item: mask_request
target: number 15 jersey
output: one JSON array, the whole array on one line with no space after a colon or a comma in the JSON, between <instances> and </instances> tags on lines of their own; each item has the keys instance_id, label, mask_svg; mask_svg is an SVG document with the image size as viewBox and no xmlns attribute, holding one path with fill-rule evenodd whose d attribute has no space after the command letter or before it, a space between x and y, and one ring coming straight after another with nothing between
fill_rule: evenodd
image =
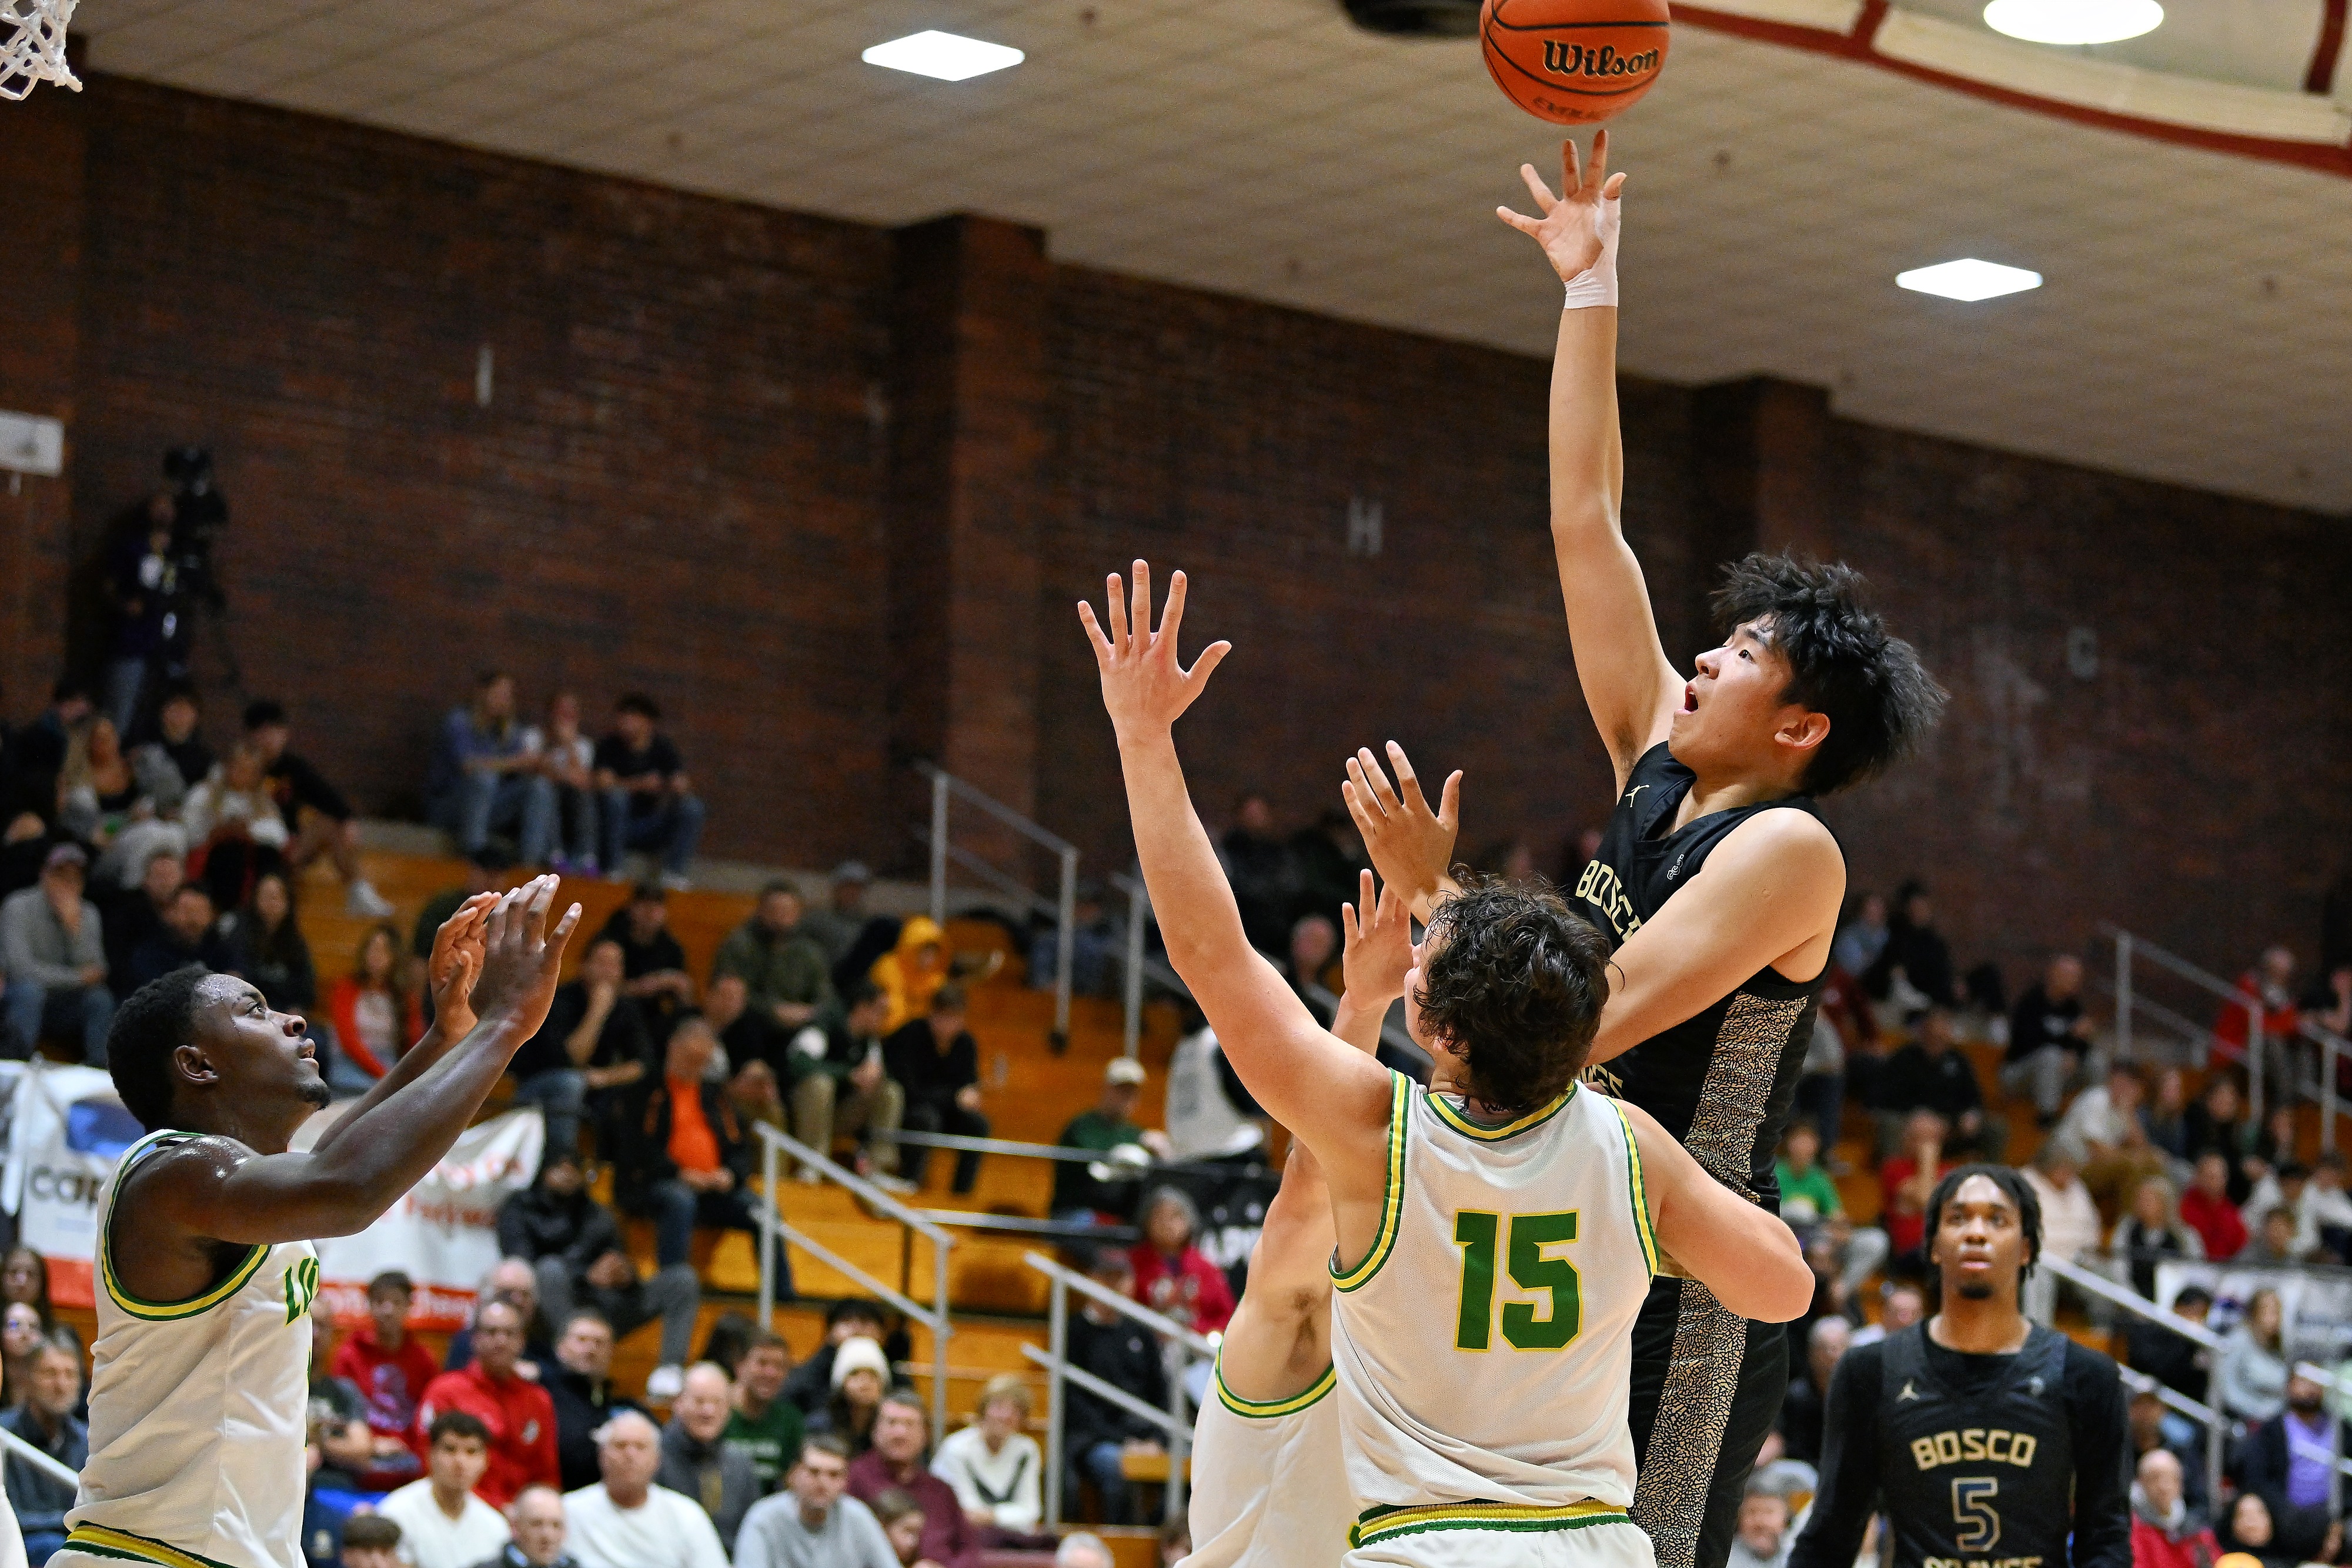
<instances>
[{"instance_id":1,"label":"number 15 jersey","mask_svg":"<svg viewBox=\"0 0 2352 1568\"><path fill-rule=\"evenodd\" d=\"M1332 1351L1340 1400L1341 1441L1364 1545L1400 1530L1479 1528L1547 1530L1619 1521L1633 1495L1634 1457L1627 1424L1630 1333L1656 1270L1656 1250L1633 1133L1615 1102L1582 1086L1505 1125L1482 1124L1453 1099L1424 1092L1400 1074L1394 1081L1386 1193L1381 1233L1367 1255L1342 1271L1335 1258Z\"/></svg>"}]
</instances>

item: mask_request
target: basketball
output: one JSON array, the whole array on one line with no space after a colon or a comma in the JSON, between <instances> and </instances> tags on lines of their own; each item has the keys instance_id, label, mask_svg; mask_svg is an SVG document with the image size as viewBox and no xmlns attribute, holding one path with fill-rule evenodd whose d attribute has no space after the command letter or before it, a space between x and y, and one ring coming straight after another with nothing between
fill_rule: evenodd
<instances>
[{"instance_id":1,"label":"basketball","mask_svg":"<svg viewBox=\"0 0 2352 1568\"><path fill-rule=\"evenodd\" d=\"M1589 124L1609 120L1647 93L1663 68L1670 35L1668 0L1485 0L1481 19L1482 49L1488 70L1506 96L1528 113L1556 124Z\"/></svg>"}]
</instances>

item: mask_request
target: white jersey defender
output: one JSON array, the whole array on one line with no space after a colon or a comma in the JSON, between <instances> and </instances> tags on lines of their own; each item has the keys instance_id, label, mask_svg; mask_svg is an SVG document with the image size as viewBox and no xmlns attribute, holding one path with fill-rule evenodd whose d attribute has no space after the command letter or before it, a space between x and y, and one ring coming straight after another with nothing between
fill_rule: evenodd
<instances>
[{"instance_id":1,"label":"white jersey defender","mask_svg":"<svg viewBox=\"0 0 2352 1568\"><path fill-rule=\"evenodd\" d=\"M1582 1086L1503 1126L1481 1125L1454 1099L1422 1090L1400 1074L1394 1081L1385 1202L1378 1241L1352 1269L1334 1269L1333 1354L1346 1470L1360 1511L1349 1563L1443 1563L1469 1552L1486 1568L1507 1562L1649 1564L1649 1539L1627 1517L1636 1474L1627 1420L1630 1330L1648 1291L1659 1258L1633 1132L1615 1102ZM1494 1532L1507 1532L1520 1543L1498 1560Z\"/></svg>"},{"instance_id":2,"label":"white jersey defender","mask_svg":"<svg viewBox=\"0 0 2352 1568\"><path fill-rule=\"evenodd\" d=\"M254 1247L226 1279L203 1296L178 1302L148 1302L131 1295L118 1280L110 1254L110 1213L125 1176L155 1149L192 1135L163 1130L142 1138L124 1154L99 1216L100 1256L89 1448L64 1549L50 1560L58 1568L121 1568L124 1563L163 1568L302 1568L299 1545L305 1490L304 1445L312 1332L310 1310L320 1282L316 1252L308 1241Z\"/></svg>"}]
</instances>

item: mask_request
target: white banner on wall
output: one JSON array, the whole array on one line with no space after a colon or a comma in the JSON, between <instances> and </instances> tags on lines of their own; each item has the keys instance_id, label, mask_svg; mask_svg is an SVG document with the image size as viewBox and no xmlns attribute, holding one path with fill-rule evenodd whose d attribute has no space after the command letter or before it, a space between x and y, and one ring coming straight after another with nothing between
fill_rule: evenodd
<instances>
[{"instance_id":1,"label":"white banner on wall","mask_svg":"<svg viewBox=\"0 0 2352 1568\"><path fill-rule=\"evenodd\" d=\"M419 1328L450 1330L464 1326L478 1280L498 1261L497 1213L504 1199L530 1185L544 1147L544 1122L538 1109L507 1112L467 1129L439 1164L366 1231L320 1241L322 1311L339 1320L365 1316L364 1286L377 1273L395 1268L409 1274L417 1288L412 1323ZM115 1095L109 1074L83 1067L0 1061L0 1114L8 1150L0 1170L0 1207L17 1216L20 1239L48 1260L53 1301L67 1307L91 1305L99 1204L121 1155L142 1132ZM354 1103L347 1101L315 1115L296 1138L296 1148L308 1148Z\"/></svg>"},{"instance_id":2,"label":"white banner on wall","mask_svg":"<svg viewBox=\"0 0 2352 1568\"><path fill-rule=\"evenodd\" d=\"M2210 1291L2214 1298L2207 1326L2224 1333L2242 1320L2256 1291L2267 1289L2278 1293L2283 1310L2283 1338L2290 1354L2319 1363L2332 1363L2352 1352L2352 1270L2237 1267L2228 1263L2164 1262L2157 1267L2156 1301L2167 1310L2183 1288L2193 1283Z\"/></svg>"}]
</instances>

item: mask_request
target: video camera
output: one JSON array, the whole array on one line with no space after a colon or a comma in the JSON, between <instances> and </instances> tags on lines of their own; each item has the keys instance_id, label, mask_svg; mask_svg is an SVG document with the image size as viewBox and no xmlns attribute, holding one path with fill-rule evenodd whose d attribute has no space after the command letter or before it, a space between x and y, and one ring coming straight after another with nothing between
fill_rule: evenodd
<instances>
[{"instance_id":1,"label":"video camera","mask_svg":"<svg viewBox=\"0 0 2352 1568\"><path fill-rule=\"evenodd\" d=\"M201 445L189 444L167 449L163 455L163 472L173 488L174 519L170 549L179 591L217 613L226 608L226 596L215 567L215 547L229 520L226 502L215 486L212 453Z\"/></svg>"}]
</instances>

